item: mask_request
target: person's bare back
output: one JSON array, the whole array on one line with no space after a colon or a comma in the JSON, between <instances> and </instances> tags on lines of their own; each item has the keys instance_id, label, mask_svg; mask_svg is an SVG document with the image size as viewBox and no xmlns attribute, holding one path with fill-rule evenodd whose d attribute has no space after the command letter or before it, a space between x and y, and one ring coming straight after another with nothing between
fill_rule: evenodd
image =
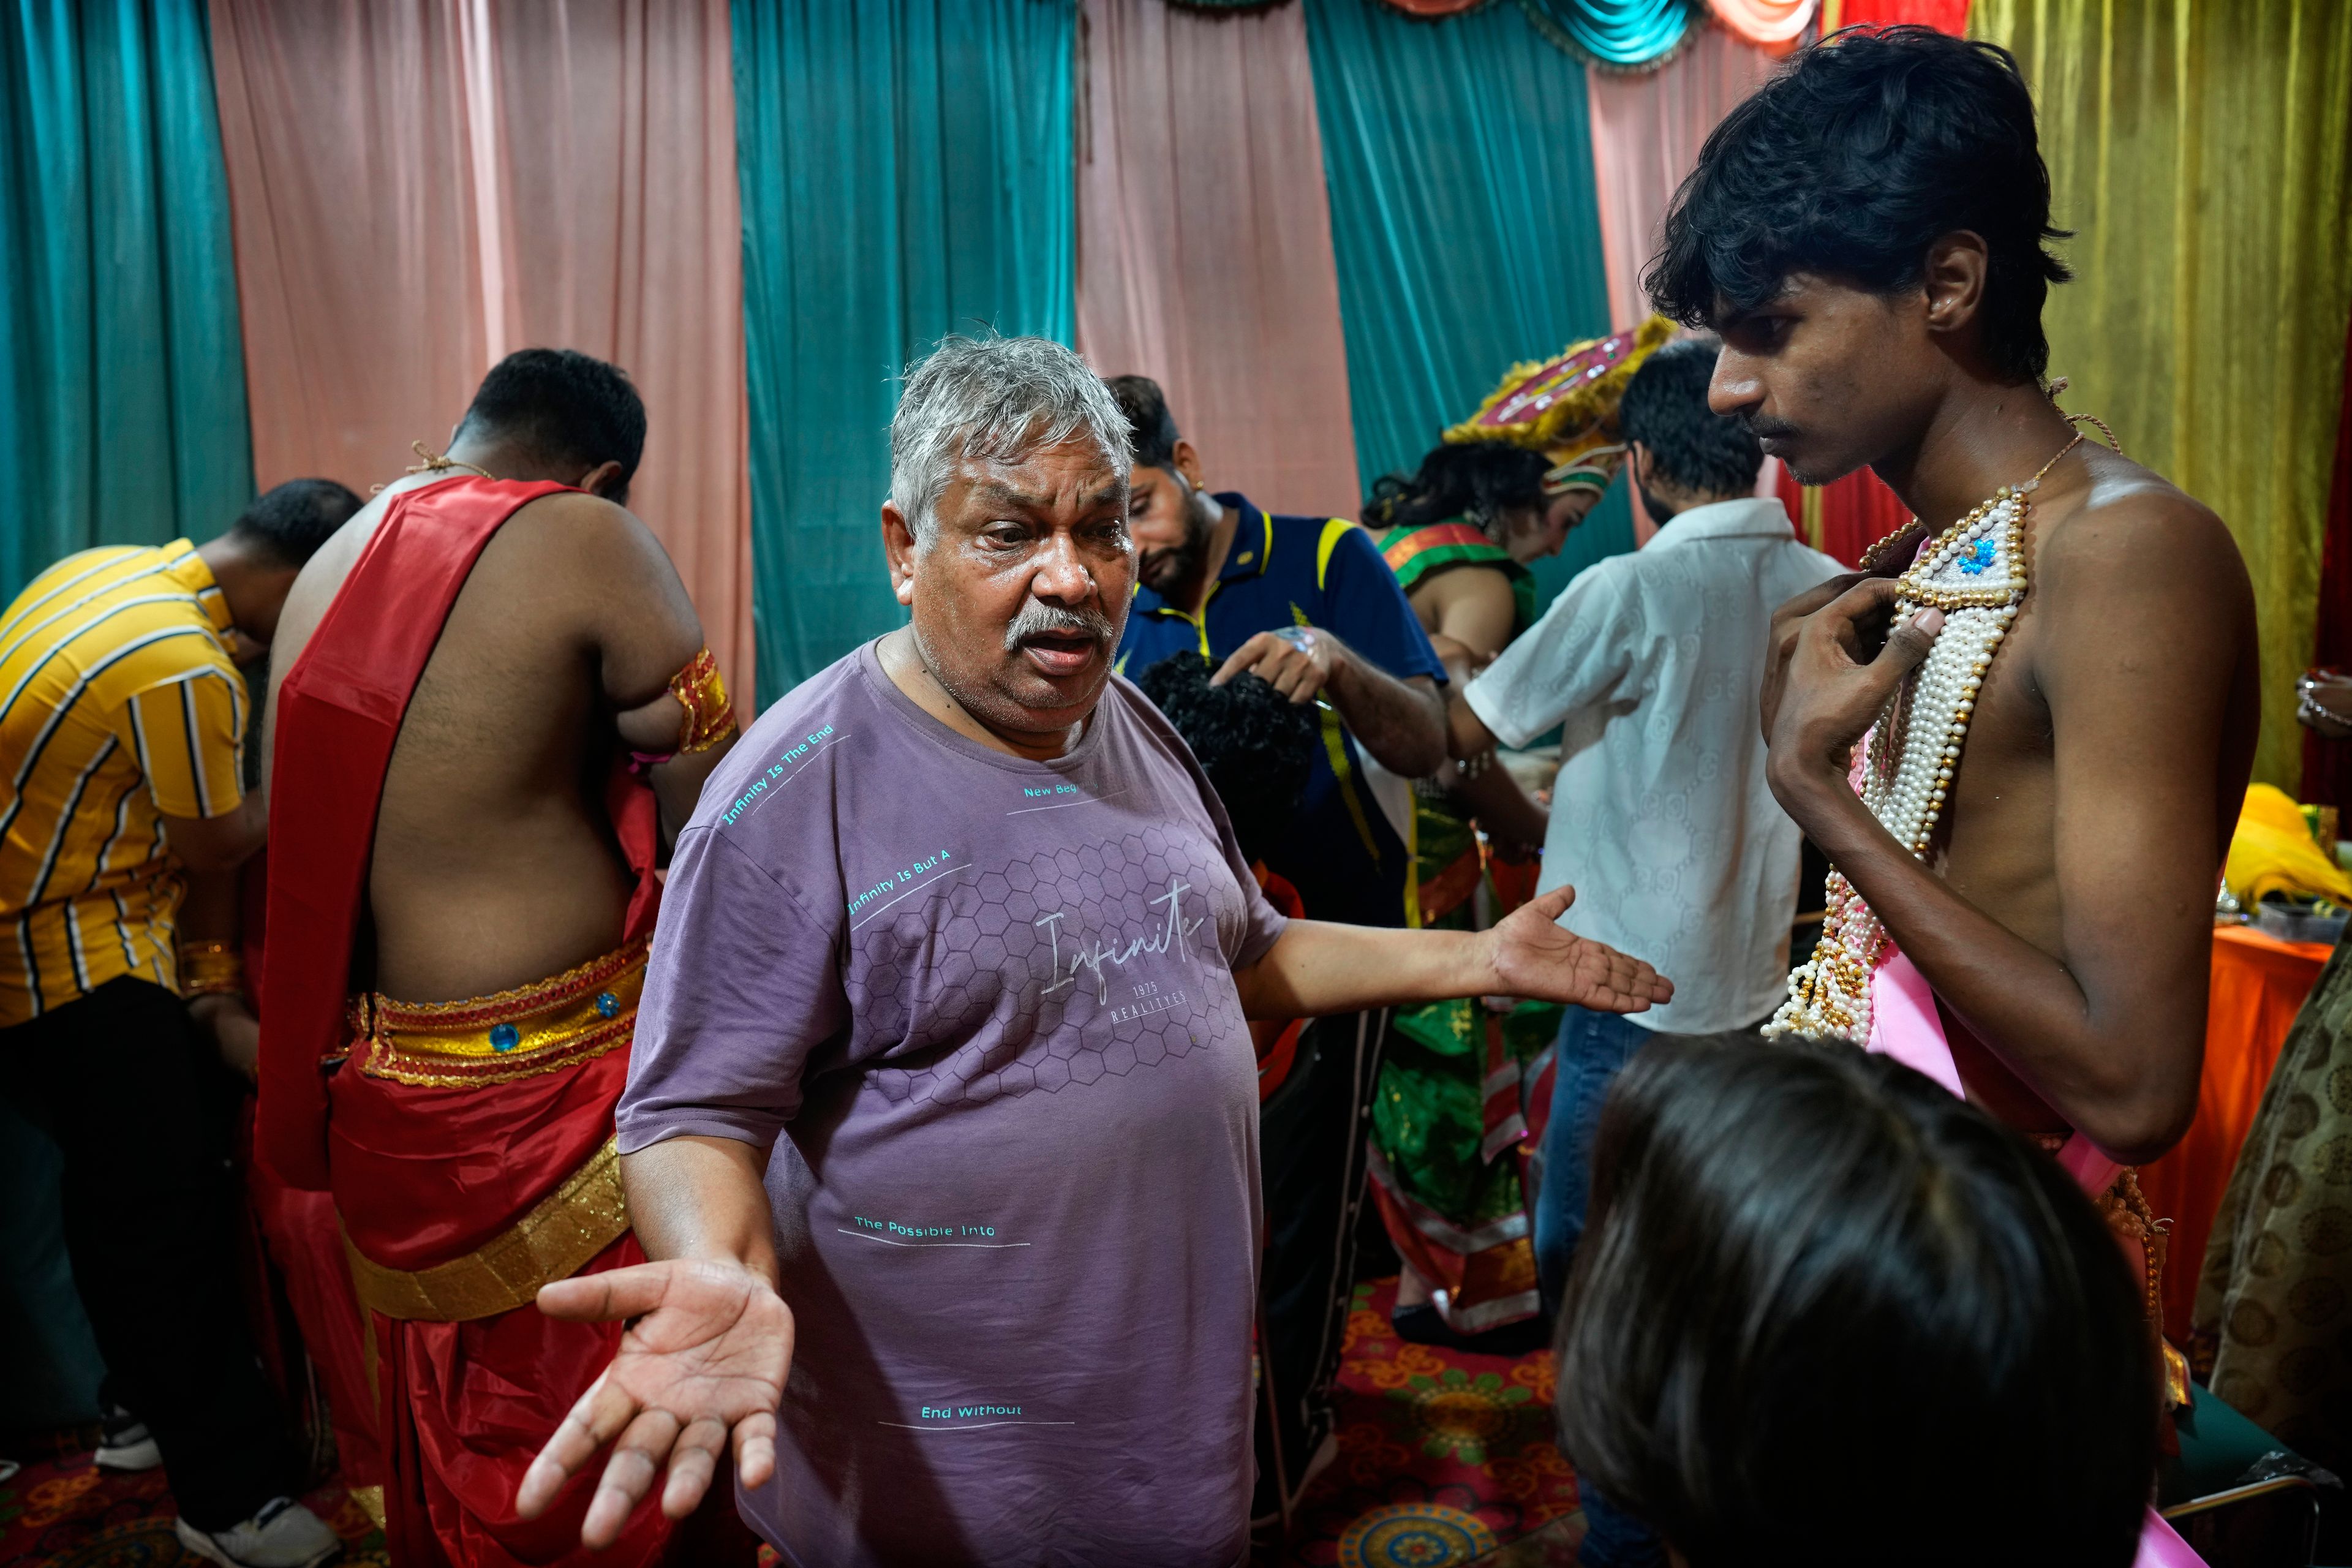
<instances>
[{"instance_id":1,"label":"person's bare back","mask_svg":"<svg viewBox=\"0 0 2352 1568\"><path fill-rule=\"evenodd\" d=\"M666 684L701 647L699 622L672 564L646 527L619 506L583 492L565 492L528 502L489 540L458 595L411 700L387 773L376 827L369 889L375 989L407 1002L437 1002L485 995L557 974L616 947L632 884L602 799L612 760L624 745L662 754L676 747L681 709ZM436 479L424 475L387 488L320 552L290 594L273 652L273 684L289 672L397 495ZM690 811L701 778L722 747L656 769L666 828L672 832Z\"/></svg>"}]
</instances>

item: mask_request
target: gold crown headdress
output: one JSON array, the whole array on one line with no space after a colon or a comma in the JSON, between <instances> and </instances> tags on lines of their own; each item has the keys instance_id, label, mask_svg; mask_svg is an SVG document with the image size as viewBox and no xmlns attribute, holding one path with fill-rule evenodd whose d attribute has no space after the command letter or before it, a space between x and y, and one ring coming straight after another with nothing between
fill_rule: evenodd
<instances>
[{"instance_id":1,"label":"gold crown headdress","mask_svg":"<svg viewBox=\"0 0 2352 1568\"><path fill-rule=\"evenodd\" d=\"M1634 328L1602 338L1573 344L1548 361L1516 363L1472 416L1447 429L1442 438L1449 443L1503 439L1543 453L1555 465L1543 480L1546 492L1554 495L1571 489L1606 489L1623 455L1618 437L1617 408L1628 383L1650 354L1676 334L1674 322L1654 314Z\"/></svg>"}]
</instances>

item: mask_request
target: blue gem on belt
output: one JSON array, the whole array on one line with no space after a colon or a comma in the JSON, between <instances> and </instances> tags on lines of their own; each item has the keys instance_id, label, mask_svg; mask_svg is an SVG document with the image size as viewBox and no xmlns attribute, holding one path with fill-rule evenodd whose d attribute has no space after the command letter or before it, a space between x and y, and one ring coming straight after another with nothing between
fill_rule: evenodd
<instances>
[{"instance_id":1,"label":"blue gem on belt","mask_svg":"<svg viewBox=\"0 0 2352 1568\"><path fill-rule=\"evenodd\" d=\"M598 994L594 1001L594 1007L599 1016L608 1020L616 1016L620 1009L619 1000L614 993L607 991Z\"/></svg>"},{"instance_id":2,"label":"blue gem on belt","mask_svg":"<svg viewBox=\"0 0 2352 1568\"><path fill-rule=\"evenodd\" d=\"M520 1035L515 1026L509 1023L499 1023L489 1030L489 1040L494 1051L503 1054L515 1049L520 1042Z\"/></svg>"}]
</instances>

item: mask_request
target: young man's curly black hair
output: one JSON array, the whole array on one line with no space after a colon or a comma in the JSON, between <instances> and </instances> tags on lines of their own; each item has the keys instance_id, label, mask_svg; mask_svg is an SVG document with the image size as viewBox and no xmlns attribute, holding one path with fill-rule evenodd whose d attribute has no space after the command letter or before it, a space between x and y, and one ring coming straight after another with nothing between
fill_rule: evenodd
<instances>
[{"instance_id":1,"label":"young man's curly black hair","mask_svg":"<svg viewBox=\"0 0 2352 1568\"><path fill-rule=\"evenodd\" d=\"M1211 667L1198 653L1179 650L1147 668L1136 681L1186 741L1218 794L1245 859L1253 862L1265 858L1289 825L1310 776L1320 733L1314 706L1294 703L1256 675L1244 674L1220 687L1210 686Z\"/></svg>"},{"instance_id":2,"label":"young man's curly black hair","mask_svg":"<svg viewBox=\"0 0 2352 1568\"><path fill-rule=\"evenodd\" d=\"M1800 53L1717 126L1675 200L1644 284L1660 310L1691 326L1759 306L1794 272L1814 272L1885 293L1917 285L1929 246L1950 231L1972 230L1985 240L1990 260L1980 316L1984 351L1995 374L2021 384L2042 376L2050 353L2040 318L2049 286L2072 276L2043 242L2068 234L2051 224L2052 186L2038 144L2032 97L2009 51L1916 26L1847 30Z\"/></svg>"}]
</instances>

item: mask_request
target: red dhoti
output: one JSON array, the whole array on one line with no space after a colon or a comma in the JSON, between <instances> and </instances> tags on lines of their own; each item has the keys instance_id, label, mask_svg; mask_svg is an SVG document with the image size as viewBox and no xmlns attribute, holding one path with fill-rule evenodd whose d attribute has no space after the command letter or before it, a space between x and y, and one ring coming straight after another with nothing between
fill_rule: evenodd
<instances>
[{"instance_id":1,"label":"red dhoti","mask_svg":"<svg viewBox=\"0 0 2352 1568\"><path fill-rule=\"evenodd\" d=\"M371 1315L390 1479L385 1496L388 1545L402 1568L492 1568L584 1560L578 1539L592 1478L577 1479L559 1506L532 1522L517 1519L511 1502L532 1456L615 1352L622 1325L560 1322L532 1305L539 1285L644 1259L629 1228L611 1133L648 943L643 937L614 954L546 983L474 1002L415 1007L369 995L355 1000L349 1058L330 1082L329 1165L360 1299ZM597 1563L641 1563L659 1557L669 1529L656 1510L640 1509L621 1541Z\"/></svg>"}]
</instances>

